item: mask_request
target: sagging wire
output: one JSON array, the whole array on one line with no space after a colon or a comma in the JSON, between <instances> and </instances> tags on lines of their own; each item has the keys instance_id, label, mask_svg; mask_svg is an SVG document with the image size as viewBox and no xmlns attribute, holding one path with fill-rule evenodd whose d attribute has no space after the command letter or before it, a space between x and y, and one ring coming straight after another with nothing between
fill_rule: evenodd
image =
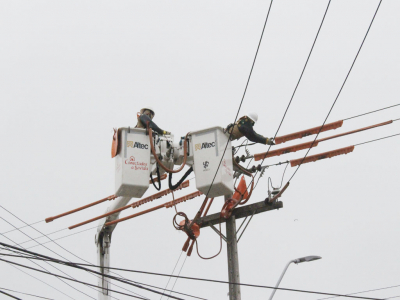
<instances>
[{"instance_id":1,"label":"sagging wire","mask_svg":"<svg viewBox=\"0 0 400 300\"><path fill-rule=\"evenodd\" d=\"M164 289L163 290L163 294L165 293L166 288L167 288L169 283L171 279L171 277L175 271L176 267L177 267L178 263L179 262L181 257L183 253L183 252L182 250L175 265L171 274L171 276L169 276L167 283ZM161 294L160 300L162 299L163 295L162 296Z\"/></svg>"},{"instance_id":2,"label":"sagging wire","mask_svg":"<svg viewBox=\"0 0 400 300\"><path fill-rule=\"evenodd\" d=\"M347 74L332 105L324 121L310 147L300 163L290 178L289 181L293 180L292 179L298 171L311 149L318 137L321 131L332 111L347 81L358 57L364 44L370 30L377 14L379 10L382 0L380 0L366 33L359 48Z\"/></svg>"}]
</instances>

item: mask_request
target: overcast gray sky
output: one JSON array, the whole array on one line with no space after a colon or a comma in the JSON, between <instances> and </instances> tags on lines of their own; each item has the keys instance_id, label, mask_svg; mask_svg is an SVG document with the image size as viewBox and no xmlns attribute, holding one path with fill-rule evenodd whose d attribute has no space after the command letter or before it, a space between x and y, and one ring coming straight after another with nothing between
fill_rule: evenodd
<instances>
[{"instance_id":1,"label":"overcast gray sky","mask_svg":"<svg viewBox=\"0 0 400 300\"><path fill-rule=\"evenodd\" d=\"M233 122L245 87L270 1L16 1L0 0L0 129L2 141L1 170L1 205L29 224L102 198L114 193L114 163L110 156L112 127L135 126L137 110L149 104L156 109L155 123L179 137L194 130ZM353 153L301 166L282 198L284 208L255 216L239 243L241 282L263 285L274 285L286 263L292 259L307 255L320 255L322 260L290 267L280 287L337 293L348 293L400 285L399 226L398 177L400 136L356 147ZM255 130L266 136L274 136L298 80L327 5L327 0L275 0L240 115L253 110L260 114ZM365 34L378 4L379 0L332 0L312 56L279 133L286 134L322 124L343 82ZM400 1L384 0L351 74L328 120L332 122L373 110L399 103ZM186 239L184 233L175 231L171 223L175 210L164 209L118 225L112 237L112 266L171 274ZM56 299L69 299L65 295L6 264L0 263L1 287ZM195 253L186 260L181 275L227 280L226 245L216 259L202 260ZM315 154L394 134L400 133L400 121L390 125L320 144L309 153ZM56 238L93 227L96 222L70 232L66 227L104 213L109 202L48 224L40 223L34 226L45 234L64 229L50 237ZM95 228L56 242L76 255L96 264ZM221 284L179 280L174 290L209 299L227 299L228 286ZM400 117L399 107L344 122L342 128L320 135L324 137ZM251 202L261 201L266 197L268 175L277 186L282 178L283 166L269 168L255 190ZM219 238L213 231L204 228L199 239L200 252L204 256L214 255L219 249ZM75 299L90 299L56 279L30 271L26 271ZM243 287L241 299L267 299L271 290ZM131 279L161 287L167 283L167 278L136 274L126 274ZM273 299L321 299L318 295L278 291ZM197 198L180 205L179 209L193 217L203 199ZM400 295L399 287L359 295L382 298ZM76 278L97 285L96 278L80 271L62 269ZM303 157L305 151L266 160L267 164ZM52 243L45 246L73 261L80 260ZM21 222L0 208L0 216L16 226L23 226ZM19 244L30 238L14 231L6 236ZM95 299L98 293L82 285L72 284ZM195 183L192 179L190 188L177 192L176 197L195 191ZM172 199L169 195L139 209L145 209ZM215 200L211 213L219 211L223 203L222 197ZM153 300L161 297L133 288L128 288ZM11 230L12 226L0 219L0 232ZM258 145L251 148L252 154L266 151L266 146ZM48 249L38 246L31 250L54 256ZM32 229L24 229L25 233L35 238L41 235ZM289 167L284 178L285 183L296 169ZM156 193L151 186L144 196ZM14 294L24 299L38 299L29 296ZM118 300L130 297L113 294ZM310 137L290 144L313 140ZM28 242L25 247L35 246L36 242ZM0 241L12 243L1 235ZM134 213L129 209L122 216ZM20 263L33 264L17 258Z\"/></svg>"}]
</instances>

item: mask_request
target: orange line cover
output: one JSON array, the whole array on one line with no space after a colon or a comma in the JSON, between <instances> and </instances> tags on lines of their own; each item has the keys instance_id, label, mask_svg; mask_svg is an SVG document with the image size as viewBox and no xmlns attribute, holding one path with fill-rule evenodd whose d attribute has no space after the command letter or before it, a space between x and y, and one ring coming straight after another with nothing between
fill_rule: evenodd
<instances>
[{"instance_id":1,"label":"orange line cover","mask_svg":"<svg viewBox=\"0 0 400 300\"><path fill-rule=\"evenodd\" d=\"M348 154L354 150L354 146L351 146L347 147L318 154L303 158L292 160L290 162L292 167L302 164L311 162L315 162L315 161L340 155L344 154Z\"/></svg>"},{"instance_id":2,"label":"orange line cover","mask_svg":"<svg viewBox=\"0 0 400 300\"><path fill-rule=\"evenodd\" d=\"M342 126L343 122L343 120L342 120L327 124L325 124L321 129L321 126L316 127L309 129L286 135L278 137L275 138L275 143L278 144L283 143L290 140L299 139L310 135L317 134L319 131L322 132L330 130L336 129Z\"/></svg>"},{"instance_id":3,"label":"orange line cover","mask_svg":"<svg viewBox=\"0 0 400 300\"><path fill-rule=\"evenodd\" d=\"M268 157L279 156L283 154L294 152L301 150L306 149L313 147L315 147L318 145L318 141L312 142L308 142L283 148L274 150L267 152L256 154L254 156L255 161L260 161L258 160L264 159Z\"/></svg>"}]
</instances>

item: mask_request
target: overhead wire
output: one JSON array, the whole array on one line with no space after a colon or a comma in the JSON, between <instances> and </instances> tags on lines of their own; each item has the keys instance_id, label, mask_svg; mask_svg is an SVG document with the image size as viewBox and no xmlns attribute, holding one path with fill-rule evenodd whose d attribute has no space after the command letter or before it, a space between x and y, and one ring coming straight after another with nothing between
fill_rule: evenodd
<instances>
[{"instance_id":1,"label":"overhead wire","mask_svg":"<svg viewBox=\"0 0 400 300\"><path fill-rule=\"evenodd\" d=\"M47 256L42 255L35 252L32 252L28 250L5 244L0 242L3 247L10 247L6 250L16 253L23 253L26 255L16 255L0 254L0 256L9 256L21 258L38 260L42 261L51 262L57 263L65 266L76 268L80 270L88 271L96 274L100 273L80 266L86 266L100 268L111 269L111 268L96 266L92 264L80 264L61 260ZM165 289L147 284L124 278L120 278L113 276L108 275L104 275L104 276L121 282L127 284L137 286L147 286L158 289L163 290L160 294L168 296L168 294L165 294L164 291L171 292L181 295L203 300L206 300L200 297L167 289ZM20 249L17 251L10 249ZM29 254L31 256L25 256Z\"/></svg>"},{"instance_id":2,"label":"overhead wire","mask_svg":"<svg viewBox=\"0 0 400 300\"><path fill-rule=\"evenodd\" d=\"M172 292L173 291L176 284L178 280L182 270L185 264L186 260L188 256L185 256L184 262L183 263L178 273L178 276L175 281L172 287L172 291L170 292L170 296ZM167 300L169 299L169 295L167 299Z\"/></svg>"},{"instance_id":3,"label":"overhead wire","mask_svg":"<svg viewBox=\"0 0 400 300\"><path fill-rule=\"evenodd\" d=\"M79 259L88 263L90 263L89 262L78 256L73 253L65 248L43 233L37 229L32 227L34 230L45 236L51 241L58 246L75 257ZM5 208L1 205L0 206L0 207L16 218L22 222L26 224L26 222L25 222L17 216ZM62 258L66 260L69 260L67 259L58 253L45 246L42 245L43 247ZM118 287L125 290L137 295L139 295L140 297L144 297L132 291L128 290L123 287L116 285ZM25 233L24 234L21 230L22 233L30 238L32 238L30 236ZM96 274L90 274L93 276L99 278L101 277L94 275ZM38 243L40 242L34 241Z\"/></svg>"},{"instance_id":4,"label":"overhead wire","mask_svg":"<svg viewBox=\"0 0 400 300\"><path fill-rule=\"evenodd\" d=\"M6 262L12 264L25 268L33 270L42 273L60 278L78 283L84 284L84 285L93 287L101 289L107 289L105 288L101 288L95 285L85 282L71 278L67 277L57 274L46 271L45 271L24 265L11 261L5 260L0 258L0 261ZM117 293L135 298L140 299L146 300L146 298L140 297L130 294L125 293L107 288L108 291L111 291ZM176 298L179 299L181 298Z\"/></svg>"},{"instance_id":5,"label":"overhead wire","mask_svg":"<svg viewBox=\"0 0 400 300\"><path fill-rule=\"evenodd\" d=\"M388 136L382 138L376 139L361 143L356 144L353 146L357 146L373 142L385 139L396 136L400 135L400 133L396 134Z\"/></svg>"},{"instance_id":6,"label":"overhead wire","mask_svg":"<svg viewBox=\"0 0 400 300\"><path fill-rule=\"evenodd\" d=\"M332 296L337 296L350 298L361 299L366 299L381 300L383 299L377 298L363 297L348 295L321 292L305 290L294 289L284 288L278 288L270 286L260 285L241 283L235 283L227 281L216 280L210 279L174 275L159 273L142 271L126 269L118 268L112 268L110 267L106 269L113 269L122 271L138 273L142 274L162 276L169 277L169 276L183 279L210 282L226 284L232 284L251 287L264 288L281 290L288 291L307 293ZM37 254L40 257L51 259L55 262L63 264L63 265L81 269L83 264L76 263L72 263L53 258L19 248L21 252ZM87 265L90 267L98 267L100 266ZM14 249L19 247L9 246ZM114 279L114 276L107 276ZM7 244L0 243L2 246ZM46 273L44 271L38 270L38 271ZM4 260L0 258L1 261L6 261Z\"/></svg>"},{"instance_id":7,"label":"overhead wire","mask_svg":"<svg viewBox=\"0 0 400 300\"><path fill-rule=\"evenodd\" d=\"M375 291L384 290L392 288L400 287L400 285L394 285L396 286L391 286L387 287L374 289L358 292L347 294L348 295L352 295L364 293ZM336 298L339 296L334 296L336 297L332 297L320 298L316 300L323 300ZM384 298L387 299L392 299L390 298Z\"/></svg>"},{"instance_id":8,"label":"overhead wire","mask_svg":"<svg viewBox=\"0 0 400 300\"><path fill-rule=\"evenodd\" d=\"M400 103L398 104L397 104L383 108L376 110L365 113L351 117L344 119L342 120L344 121L356 118L362 116L373 113L384 110L394 107L399 106L400 104Z\"/></svg>"},{"instance_id":9,"label":"overhead wire","mask_svg":"<svg viewBox=\"0 0 400 300\"><path fill-rule=\"evenodd\" d=\"M79 292L95 300L97 300L96 299L88 295L82 291L69 284L58 277L58 279L70 287ZM68 276L70 276L56 267L52 265L48 262L44 262L46 263L52 267L56 269L64 274ZM40 265L30 259L27 259L30 261L41 268L47 271L48 271L47 269ZM13 224L9 222L0 216L0 220L1 219L10 225L16 228ZM9 240L15 244L18 244L15 242L10 238L2 234L1 235ZM24 234L28 236L28 235L20 230L19 231ZM72 276L71 277L72 279Z\"/></svg>"},{"instance_id":10,"label":"overhead wire","mask_svg":"<svg viewBox=\"0 0 400 300\"><path fill-rule=\"evenodd\" d=\"M1 233L2 234L6 234L17 230L20 229L33 225L43 222L44 222L44 220L40 220L40 221L35 222L21 227L14 229Z\"/></svg>"},{"instance_id":11,"label":"overhead wire","mask_svg":"<svg viewBox=\"0 0 400 300\"><path fill-rule=\"evenodd\" d=\"M11 264L8 264L11 266L15 268L21 272L41 282L64 295L71 299L74 299L65 293L61 291L55 287L51 285L44 281L43 281L35 276L26 272L15 266Z\"/></svg>"},{"instance_id":12,"label":"overhead wire","mask_svg":"<svg viewBox=\"0 0 400 300\"><path fill-rule=\"evenodd\" d=\"M236 122L242 105L248 88L251 77L255 64L261 44L270 13L273 2L273 0L271 0L270 3L261 34L257 48L253 61L250 71L240 103L233 124L237 123ZM207 198L213 184L218 173L218 171L220 167L228 145L232 135L232 129L229 134L229 137L224 149L221 159L219 163L216 171L210 186L207 192L206 197Z\"/></svg>"},{"instance_id":13,"label":"overhead wire","mask_svg":"<svg viewBox=\"0 0 400 300\"><path fill-rule=\"evenodd\" d=\"M183 251L181 251L177 261L171 273L172 274L174 273L180 259L183 253ZM166 285L163 291L164 294L166 288L167 288L169 283L171 279L171 277L169 277ZM163 295L161 295L160 300L162 299Z\"/></svg>"},{"instance_id":14,"label":"overhead wire","mask_svg":"<svg viewBox=\"0 0 400 300\"><path fill-rule=\"evenodd\" d=\"M9 247L13 249L17 249L22 252L27 253L34 254L37 256L35 259L46 261L50 261L56 263L66 266L75 268L86 271L91 272L95 274L101 274L101 273L82 267L84 265L92 267L100 268L99 266L73 263L66 261L62 261L62 260L43 255L20 248L2 243L0 243L1 245ZM167 295L166 294L144 287L140 284L137 284L135 281L127 279L123 279L113 276L104 274L103 276L130 285L155 293L163 295ZM204 298L197 297L195 296L177 292L173 293L189 296L195 298L202 299L204 300ZM14 262L5 260L0 258L0 262L1 261L12 263ZM121 294L128 295L132 297L137 297L133 295L119 292ZM168 296L175 299L182 299L171 295ZM20 264L16 264L23 267L30 268L30 267ZM45 273L45 272L37 269L33 269ZM85 284L84 282L76 281L80 283ZM141 297L139 299L147 299ZM114 290L108 289L109 290L115 292ZM76 279L69 279L73 281ZM50 275L54 275L51 272ZM61 278L65 278L62 275ZM105 289L104 287L99 289ZM110 267L106 269L111 269ZM24 258L26 257L21 257Z\"/></svg>"},{"instance_id":15,"label":"overhead wire","mask_svg":"<svg viewBox=\"0 0 400 300\"><path fill-rule=\"evenodd\" d=\"M369 26L360 46L354 59L342 85L326 117L315 138L310 147L307 151L301 162L296 169L288 181L290 182L297 172L310 151L313 145L317 139L330 114L338 99L343 89L352 70L357 59L366 39L374 21L378 11L382 2L382 0L380 0Z\"/></svg>"},{"instance_id":16,"label":"overhead wire","mask_svg":"<svg viewBox=\"0 0 400 300\"><path fill-rule=\"evenodd\" d=\"M16 293L18 293L34 297L43 299L52 300L56 300L54 299L40 296L27 293L22 292L9 289L1 287L0 286L0 290L4 290L9 291Z\"/></svg>"},{"instance_id":17,"label":"overhead wire","mask_svg":"<svg viewBox=\"0 0 400 300\"><path fill-rule=\"evenodd\" d=\"M0 293L3 294L4 294L9 297L12 298L21 300L23 299L14 296L5 292L0 289Z\"/></svg>"},{"instance_id":18,"label":"overhead wire","mask_svg":"<svg viewBox=\"0 0 400 300\"><path fill-rule=\"evenodd\" d=\"M280 129L289 109L293 100L299 85L302 79L314 48L324 22L328 11L330 6L331 0L329 0L322 19L318 29L312 45L308 55L306 61L300 74L300 76L294 89L292 95L288 104L286 108L283 116L276 131L273 139L275 139ZM267 155L270 150L272 145L269 145L265 156L260 165L262 165ZM258 171L257 170L254 176L249 184L247 188L248 189L253 182L258 173ZM248 164L247 169L253 159L252 157ZM256 185L256 187L258 183L261 177L262 176L259 176ZM246 225L246 227L248 226L252 218L251 218Z\"/></svg>"}]
</instances>

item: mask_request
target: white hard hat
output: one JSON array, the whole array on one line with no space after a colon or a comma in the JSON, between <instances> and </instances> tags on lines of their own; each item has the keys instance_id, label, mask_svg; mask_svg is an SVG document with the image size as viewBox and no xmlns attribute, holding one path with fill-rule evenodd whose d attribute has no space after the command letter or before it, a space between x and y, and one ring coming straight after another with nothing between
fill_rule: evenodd
<instances>
[{"instance_id":1,"label":"white hard hat","mask_svg":"<svg viewBox=\"0 0 400 300\"><path fill-rule=\"evenodd\" d=\"M154 118L155 114L155 112L153 108L151 106L147 106L145 107L140 110L140 114L144 114L142 113L146 110L150 110L152 113Z\"/></svg>"},{"instance_id":2,"label":"white hard hat","mask_svg":"<svg viewBox=\"0 0 400 300\"><path fill-rule=\"evenodd\" d=\"M251 112L247 114L248 119L249 118L256 123L258 119L258 114L254 112Z\"/></svg>"}]
</instances>

